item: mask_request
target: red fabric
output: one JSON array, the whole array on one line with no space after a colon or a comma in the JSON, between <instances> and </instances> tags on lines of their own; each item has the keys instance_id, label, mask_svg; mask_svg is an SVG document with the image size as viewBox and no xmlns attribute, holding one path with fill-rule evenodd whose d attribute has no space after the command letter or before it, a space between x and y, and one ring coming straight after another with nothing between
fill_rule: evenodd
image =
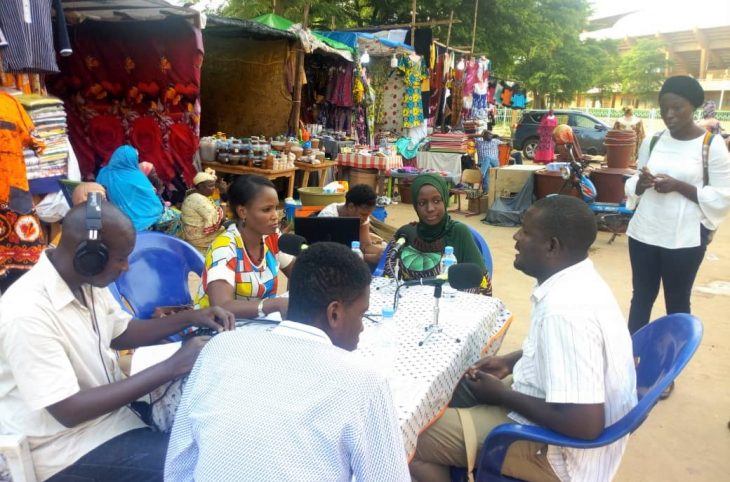
<instances>
[{"instance_id":1,"label":"red fabric","mask_svg":"<svg viewBox=\"0 0 730 482\"><path fill-rule=\"evenodd\" d=\"M153 164L159 177L164 181L169 181L175 176L175 172L170 155L162 148L163 144L162 132L158 123L153 117L143 117L138 119L132 123L130 137L131 143L139 152L139 159L143 162L149 162Z\"/></svg>"},{"instance_id":2,"label":"red fabric","mask_svg":"<svg viewBox=\"0 0 730 482\"><path fill-rule=\"evenodd\" d=\"M175 163L181 170L186 183L192 185L193 178L197 172L193 165L186 161L193 157L198 148L199 140L191 130L187 124L180 123L170 126L169 142L171 154Z\"/></svg>"},{"instance_id":3,"label":"red fabric","mask_svg":"<svg viewBox=\"0 0 730 482\"><path fill-rule=\"evenodd\" d=\"M171 18L160 21L111 23L87 21L71 29L74 55L59 59L62 74L50 77L47 83L51 92L65 100L71 141L77 155L83 176L90 179L99 167L107 162L113 149L129 142L139 149L141 160L153 162L162 180L168 181L176 175L176 171L182 172L188 183L194 152L191 146L197 146L200 114L199 103L200 78L203 53L201 32L183 19ZM183 149L170 144L171 127L175 125L185 125L186 133L173 135L185 139ZM119 139L119 126L123 135Z\"/></svg>"},{"instance_id":4,"label":"red fabric","mask_svg":"<svg viewBox=\"0 0 730 482\"><path fill-rule=\"evenodd\" d=\"M100 115L89 120L88 127L88 133L91 149L102 159L102 165L106 165L115 149L124 143L125 136L122 124L119 118L109 115Z\"/></svg>"}]
</instances>

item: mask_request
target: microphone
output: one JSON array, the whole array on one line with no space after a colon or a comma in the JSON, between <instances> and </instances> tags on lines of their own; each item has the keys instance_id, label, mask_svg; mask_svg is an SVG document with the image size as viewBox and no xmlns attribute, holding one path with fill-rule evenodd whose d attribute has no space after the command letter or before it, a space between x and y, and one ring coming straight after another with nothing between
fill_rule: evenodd
<instances>
[{"instance_id":1,"label":"microphone","mask_svg":"<svg viewBox=\"0 0 730 482\"><path fill-rule=\"evenodd\" d=\"M403 285L408 286L422 285L431 286L440 286L448 281L452 288L459 290L474 288L480 286L483 278L483 274L482 270L477 264L471 263L459 263L451 266L448 271L448 277L445 273L434 277L406 281Z\"/></svg>"},{"instance_id":2,"label":"microphone","mask_svg":"<svg viewBox=\"0 0 730 482\"><path fill-rule=\"evenodd\" d=\"M287 233L280 236L278 242L279 249L286 254L297 256L304 250L308 248L305 238L299 235Z\"/></svg>"},{"instance_id":3,"label":"microphone","mask_svg":"<svg viewBox=\"0 0 730 482\"><path fill-rule=\"evenodd\" d=\"M392 248L394 255L397 255L405 246L410 245L412 241L411 237L406 234L401 234L397 239L395 243Z\"/></svg>"}]
</instances>

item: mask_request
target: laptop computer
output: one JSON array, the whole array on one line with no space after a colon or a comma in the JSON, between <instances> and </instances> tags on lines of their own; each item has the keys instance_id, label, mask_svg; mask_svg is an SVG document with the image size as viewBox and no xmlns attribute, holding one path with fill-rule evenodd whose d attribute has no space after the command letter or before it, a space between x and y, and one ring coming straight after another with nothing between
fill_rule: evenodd
<instances>
[{"instance_id":1,"label":"laptop computer","mask_svg":"<svg viewBox=\"0 0 730 482\"><path fill-rule=\"evenodd\" d=\"M323 241L340 243L350 247L352 242L359 240L360 219L356 217L305 217L297 218L294 224L296 234L304 237L309 245Z\"/></svg>"}]
</instances>

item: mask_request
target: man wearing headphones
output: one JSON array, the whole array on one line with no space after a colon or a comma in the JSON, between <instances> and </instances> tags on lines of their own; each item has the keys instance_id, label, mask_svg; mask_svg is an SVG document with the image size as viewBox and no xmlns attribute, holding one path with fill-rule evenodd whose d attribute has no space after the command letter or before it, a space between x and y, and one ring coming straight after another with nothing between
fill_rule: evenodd
<instances>
[{"instance_id":1,"label":"man wearing headphones","mask_svg":"<svg viewBox=\"0 0 730 482\"><path fill-rule=\"evenodd\" d=\"M191 325L223 331L233 329L236 322L232 314L219 308L184 312L153 320L136 320L122 310L107 288L128 266L127 259L135 244L135 231L130 220L117 208L91 194L88 202L74 207L63 220L63 235L57 249L46 250L35 267L17 281L0 299L0 433L18 433L27 435L38 480L60 481L81 480L147 481L162 480L168 435L150 430L128 406L162 384L188 374L207 338L193 337L168 360L127 378L122 375L113 350L127 349L152 344Z\"/></svg>"}]
</instances>

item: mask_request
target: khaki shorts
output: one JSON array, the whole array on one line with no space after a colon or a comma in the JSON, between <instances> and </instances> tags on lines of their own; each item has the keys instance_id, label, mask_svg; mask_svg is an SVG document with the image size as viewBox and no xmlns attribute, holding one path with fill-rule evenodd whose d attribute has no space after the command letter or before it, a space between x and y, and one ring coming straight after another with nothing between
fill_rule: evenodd
<instances>
[{"instance_id":1,"label":"khaki shorts","mask_svg":"<svg viewBox=\"0 0 730 482\"><path fill-rule=\"evenodd\" d=\"M451 407L445 411L444 415L423 433L418 438L416 453L410 467L414 480L420 482L437 482L450 480L449 466L466 467L472 471L478 454L488 433L497 426L506 423L515 423L507 417L508 411L502 407L486 405L478 405L468 406L473 397L461 384L455 393ZM512 444L507 451L501 471L505 475L530 482L559 481L547 459L547 445L528 441L520 441ZM511 376L503 381L511 386ZM455 405L467 408L453 408Z\"/></svg>"}]
</instances>

